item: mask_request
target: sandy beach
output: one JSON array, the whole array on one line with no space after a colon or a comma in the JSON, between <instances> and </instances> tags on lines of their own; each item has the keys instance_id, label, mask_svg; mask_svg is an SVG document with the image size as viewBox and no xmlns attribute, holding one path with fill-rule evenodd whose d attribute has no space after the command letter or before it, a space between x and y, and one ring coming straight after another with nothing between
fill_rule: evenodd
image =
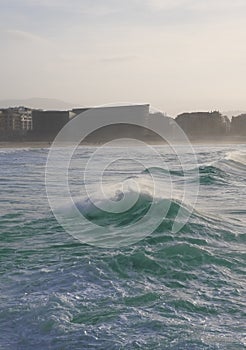
<instances>
[{"instance_id":1,"label":"sandy beach","mask_svg":"<svg viewBox=\"0 0 246 350\"><path fill-rule=\"evenodd\" d=\"M24 141L26 142L0 142L0 148L49 148L51 144L52 143L46 142L28 142Z\"/></svg>"}]
</instances>

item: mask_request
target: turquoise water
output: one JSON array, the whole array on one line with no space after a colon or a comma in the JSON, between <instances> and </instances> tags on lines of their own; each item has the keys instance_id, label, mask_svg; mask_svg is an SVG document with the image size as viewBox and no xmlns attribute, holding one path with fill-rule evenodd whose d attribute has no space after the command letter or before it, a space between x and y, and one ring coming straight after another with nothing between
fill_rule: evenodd
<instances>
[{"instance_id":1,"label":"turquoise water","mask_svg":"<svg viewBox=\"0 0 246 350\"><path fill-rule=\"evenodd\" d=\"M200 188L195 211L191 210L189 203L180 202L179 193L184 181L184 175L174 155L169 153L165 146L157 148L169 170L158 167L152 159L140 149L130 149L129 154L133 153L140 163L123 158L125 151L121 149L109 149L105 157L115 156L122 159L110 165L105 172L105 182L114 197L121 196L117 183L126 179L132 179L147 189L152 172L157 178L158 205L170 205L167 215L152 233L150 220L149 235L126 247L104 248L84 244L67 233L54 217L47 201L44 177L48 149L0 149L0 181L1 185L0 200L0 349L8 350L55 349L190 349L246 349L246 251L245 247L246 239L246 146L234 145L213 147L208 145L196 147L197 164L193 164L192 156L184 152L188 167L188 183L195 183L199 172ZM137 204L124 214L111 213L107 214L93 207L84 196L83 189L84 182L79 171L80 163L86 163L96 149L92 147L80 147L74 156L70 180L72 194L78 197L78 208L89 220L109 229L111 233L120 228L125 235L129 226L146 214L154 198L143 190ZM179 232L173 232L172 227L180 207L191 216ZM94 169L88 175L90 191L97 188L97 168L103 160L98 158ZM166 188L170 182L170 175L174 186L174 198L165 197ZM83 229L85 233L88 228L85 224Z\"/></svg>"}]
</instances>

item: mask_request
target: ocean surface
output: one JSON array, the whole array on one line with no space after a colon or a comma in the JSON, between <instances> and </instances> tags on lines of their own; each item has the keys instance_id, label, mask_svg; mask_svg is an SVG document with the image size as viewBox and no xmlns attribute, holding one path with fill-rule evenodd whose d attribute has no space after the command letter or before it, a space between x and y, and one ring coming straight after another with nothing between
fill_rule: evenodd
<instances>
[{"instance_id":1,"label":"ocean surface","mask_svg":"<svg viewBox=\"0 0 246 350\"><path fill-rule=\"evenodd\" d=\"M246 146L242 145L194 146L196 159L184 148L180 147L186 166L185 175L178 159L167 146L155 146L165 165L161 167L153 156L140 147L116 148L105 148L103 153L95 154L96 147L79 147L73 156L69 180L71 194L75 198L76 206L85 218L79 236L67 232L54 216L47 200L45 181L45 169L49 150L44 148L10 149L0 149L0 349L9 350L141 349L167 349L174 350L225 349L238 350L246 347ZM106 194L112 199L110 213L96 206L106 201L98 191L100 168L105 170L103 176ZM137 192L139 196L135 204L124 212L112 212L112 201L117 205L123 197L134 199ZM184 182L188 185L188 197L182 200ZM152 202L160 208L147 216ZM90 159L94 160L86 171L86 179L82 170ZM65 199L61 206L65 213L70 211ZM138 226L142 217L147 218L144 223L144 230ZM181 225L179 230L173 230L175 222ZM163 207L168 207L165 216L161 216ZM91 196L86 198L85 184ZM99 228L94 233L91 223ZM62 158L62 150L58 150L58 157ZM59 175L56 185L59 192ZM197 180L200 186L197 196Z\"/></svg>"}]
</instances>

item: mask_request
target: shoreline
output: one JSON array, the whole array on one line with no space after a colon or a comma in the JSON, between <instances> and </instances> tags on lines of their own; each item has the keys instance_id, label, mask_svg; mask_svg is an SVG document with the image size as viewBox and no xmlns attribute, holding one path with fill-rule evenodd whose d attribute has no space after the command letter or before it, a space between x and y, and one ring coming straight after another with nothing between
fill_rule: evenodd
<instances>
[{"instance_id":1,"label":"shoreline","mask_svg":"<svg viewBox=\"0 0 246 350\"><path fill-rule=\"evenodd\" d=\"M0 141L0 149L3 148L49 148L51 147L53 142L45 141ZM239 139L229 139L231 140L226 139L222 140L223 139L217 140L190 140L191 145L215 145L213 146L219 145L246 144L246 139L241 138ZM94 142L96 143L81 143L80 146L89 147L94 147L101 146L105 143ZM168 144L164 142L162 143L148 140L147 144L154 146L159 146L166 145ZM175 143L178 144L180 143Z\"/></svg>"},{"instance_id":2,"label":"shoreline","mask_svg":"<svg viewBox=\"0 0 246 350\"><path fill-rule=\"evenodd\" d=\"M29 141L31 142L25 141L4 141L0 141L0 148L50 148L52 142L42 141Z\"/></svg>"}]
</instances>

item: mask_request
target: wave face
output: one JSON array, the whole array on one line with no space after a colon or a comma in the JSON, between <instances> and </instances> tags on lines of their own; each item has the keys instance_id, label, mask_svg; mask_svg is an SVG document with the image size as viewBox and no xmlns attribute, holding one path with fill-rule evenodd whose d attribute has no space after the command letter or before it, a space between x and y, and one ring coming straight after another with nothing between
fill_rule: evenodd
<instances>
[{"instance_id":1,"label":"wave face","mask_svg":"<svg viewBox=\"0 0 246 350\"><path fill-rule=\"evenodd\" d=\"M1 237L0 254L0 348L24 350L39 349L169 349L173 350L186 349L192 350L207 349L245 349L245 298L246 280L245 276L246 210L245 206L246 190L245 146L206 146L196 147L198 165L189 164L189 154L185 155L189 166L185 174L165 146L157 147L165 160L166 168L160 168L140 149L130 150L138 160L138 164L127 159L114 164L105 171L104 190L110 203L97 190L98 180L96 167L88 175L88 189L84 192L80 164L88 161L95 149L82 147L78 149L71 163L72 170L70 180L71 190L77 209L88 219L82 228L84 235L100 238L91 228L90 222L102 227L111 235L118 231L125 237L138 233L131 229L133 224L138 224L153 204L158 208L144 225L151 232L129 246L110 249L83 244L66 233L50 212L43 178L48 149L0 150L1 167L0 172L1 191L0 232ZM191 209L188 201L183 201L179 194L186 175L191 186L200 178L200 190L195 210ZM177 233L172 229L178 214L180 223L188 216L188 220ZM120 149L108 149L106 157L115 152L122 160L125 152ZM118 204L119 211L129 202L134 204L122 212L107 212ZM158 221L162 208L166 208L166 215ZM141 161L150 164L144 168L140 165ZM102 161L99 157L96 163L99 169ZM65 202L62 210L70 211ZM170 195L170 175L173 187ZM154 188L152 180L153 175L156 180ZM152 230L155 220L159 224Z\"/></svg>"}]
</instances>

